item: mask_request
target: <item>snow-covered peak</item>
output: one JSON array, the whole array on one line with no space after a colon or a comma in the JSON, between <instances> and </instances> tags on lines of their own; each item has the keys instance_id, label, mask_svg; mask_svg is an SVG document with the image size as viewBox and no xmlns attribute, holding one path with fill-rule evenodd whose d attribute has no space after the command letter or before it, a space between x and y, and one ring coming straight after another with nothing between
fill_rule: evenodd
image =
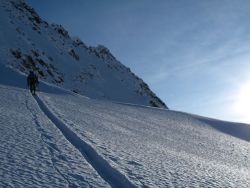
<instances>
[{"instance_id":1,"label":"snow-covered peak","mask_svg":"<svg viewBox=\"0 0 250 188\"><path fill-rule=\"evenodd\" d=\"M65 29L64 28L62 25L54 24L50 25L52 26L52 29L53 27L55 31L56 31L64 37L69 38L70 38L70 37L67 30Z\"/></svg>"},{"instance_id":2,"label":"snow-covered peak","mask_svg":"<svg viewBox=\"0 0 250 188\"><path fill-rule=\"evenodd\" d=\"M108 62L117 61L115 57L113 56L108 48L102 45L98 45L97 47L89 47L90 52L95 54L98 58L102 59L104 62Z\"/></svg>"},{"instance_id":3,"label":"snow-covered peak","mask_svg":"<svg viewBox=\"0 0 250 188\"><path fill-rule=\"evenodd\" d=\"M109 50L108 48L103 45L99 45L96 47L91 47L97 51L95 52L101 53L99 54L103 54L112 55Z\"/></svg>"},{"instance_id":4,"label":"snow-covered peak","mask_svg":"<svg viewBox=\"0 0 250 188\"><path fill-rule=\"evenodd\" d=\"M39 16L33 8L28 5L22 0L13 0L11 1L10 1L13 6L20 11L27 15L28 15L29 19L32 21L36 22L37 24L41 24L39 23L43 22Z\"/></svg>"},{"instance_id":5,"label":"snow-covered peak","mask_svg":"<svg viewBox=\"0 0 250 188\"><path fill-rule=\"evenodd\" d=\"M87 45L78 37L72 37L73 41L73 45L76 47L81 46L85 48L87 48Z\"/></svg>"},{"instance_id":6,"label":"snow-covered peak","mask_svg":"<svg viewBox=\"0 0 250 188\"><path fill-rule=\"evenodd\" d=\"M128 68L117 60L107 47L100 45L96 47L89 47L77 37L71 37L68 31L62 25L54 24L49 24L40 18L33 8L26 4L23 0L7 1L1 0L0 11L0 21L2 26L4 26L1 30L3 37L0 37L0 41L2 46L0 53L1 62L10 67L23 73L27 73L31 70L35 71L42 80L71 90L80 94L88 96L92 98L110 100L119 102L153 106L163 108L167 108L165 104L149 89L148 85L139 78Z\"/></svg>"}]
</instances>

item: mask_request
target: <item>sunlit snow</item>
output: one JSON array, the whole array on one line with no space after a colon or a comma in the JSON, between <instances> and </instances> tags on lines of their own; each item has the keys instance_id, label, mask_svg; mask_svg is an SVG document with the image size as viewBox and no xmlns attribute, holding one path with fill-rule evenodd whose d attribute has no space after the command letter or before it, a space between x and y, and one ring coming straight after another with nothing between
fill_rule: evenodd
<instances>
[{"instance_id":1,"label":"sunlit snow","mask_svg":"<svg viewBox=\"0 0 250 188\"><path fill-rule=\"evenodd\" d=\"M241 187L250 187L250 143L250 125L225 122L173 111L129 104L124 104L91 99L74 93L41 83L40 90L37 97L33 97L20 83L25 82L25 77L21 76L6 68L0 66L1 73L0 98L0 117L1 124L0 139L1 143L0 162L1 169L0 182L0 187L111 187Z\"/></svg>"}]
</instances>

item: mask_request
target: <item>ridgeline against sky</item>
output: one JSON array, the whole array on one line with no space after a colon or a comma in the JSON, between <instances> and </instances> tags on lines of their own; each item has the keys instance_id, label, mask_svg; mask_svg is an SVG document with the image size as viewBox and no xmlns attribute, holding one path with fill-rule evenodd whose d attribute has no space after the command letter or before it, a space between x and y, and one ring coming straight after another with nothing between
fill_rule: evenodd
<instances>
[{"instance_id":1,"label":"ridgeline against sky","mask_svg":"<svg viewBox=\"0 0 250 188\"><path fill-rule=\"evenodd\" d=\"M177 1L171 0L154 1L150 0L136 1L130 0L126 1L106 0L108 1L79 0L69 1L65 0L41 1L28 0L27 2L36 9L41 16L50 22L61 23L71 34L79 37L89 45L104 44L126 65L131 67L133 71L145 80L150 86L163 100L167 101L170 108L228 120L250 122L248 111L250 104L250 73L250 26L249 19L250 1L240 0L236 1L214 0L210 1L186 0Z\"/></svg>"}]
</instances>

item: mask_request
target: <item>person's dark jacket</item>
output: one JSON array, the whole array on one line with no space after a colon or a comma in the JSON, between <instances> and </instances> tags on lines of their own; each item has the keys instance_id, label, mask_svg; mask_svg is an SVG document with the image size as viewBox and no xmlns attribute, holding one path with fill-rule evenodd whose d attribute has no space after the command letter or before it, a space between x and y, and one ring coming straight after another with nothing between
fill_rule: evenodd
<instances>
[{"instance_id":1,"label":"person's dark jacket","mask_svg":"<svg viewBox=\"0 0 250 188\"><path fill-rule=\"evenodd\" d=\"M37 75L32 72L30 72L27 78L27 85L29 86L33 84L36 85L39 83Z\"/></svg>"}]
</instances>

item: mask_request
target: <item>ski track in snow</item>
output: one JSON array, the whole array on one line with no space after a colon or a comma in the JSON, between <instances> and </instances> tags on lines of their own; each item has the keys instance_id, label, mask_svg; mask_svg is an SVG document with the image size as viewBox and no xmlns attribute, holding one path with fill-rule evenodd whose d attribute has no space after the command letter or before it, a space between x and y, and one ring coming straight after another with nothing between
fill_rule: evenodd
<instances>
[{"instance_id":1,"label":"ski track in snow","mask_svg":"<svg viewBox=\"0 0 250 188\"><path fill-rule=\"evenodd\" d=\"M44 145L45 144L40 144L39 133L38 135L33 120L29 118L29 110L25 108L25 101L19 99L25 99L25 95L20 92L15 92L10 89L1 88L1 96L0 100L1 104L0 117L1 115L0 124L1 122L0 132L1 136L0 138L1 143L0 166L1 170L0 179L0 187L40 187L43 185L47 188L49 184L64 187L65 182L56 172L48 160L49 156ZM44 173L43 169L47 169L47 173ZM33 139L34 135L38 139ZM13 105L13 101L15 101L15 105Z\"/></svg>"},{"instance_id":2,"label":"ski track in snow","mask_svg":"<svg viewBox=\"0 0 250 188\"><path fill-rule=\"evenodd\" d=\"M98 188L115 187L210 187L231 187L250 188L250 142L250 130L249 125L224 122L172 111L159 110L148 107L131 104L115 104L110 102L90 99L41 83L41 93L34 99L24 87L26 78L4 66L7 65L20 70L25 67L19 65L28 54L34 59L38 58L43 60L47 64L38 66L46 75L44 79L48 82L54 83L55 78L47 74L49 63L57 68L60 73L65 74L63 87L70 89L78 89L80 93L98 99L110 99L116 102L146 104L155 97L142 81L117 61L104 62L94 54L90 54L85 48L73 46L72 39L63 37L50 26L45 27L44 23L37 25L32 20L33 16L29 12L16 9L10 1L0 0L1 43L0 56L0 85L0 109L0 187L67 187L71 188L80 187ZM73 49L80 56L79 63L69 55L69 49ZM15 50L19 48L22 55L21 59L16 58L10 53L10 49ZM35 57L32 51L37 51L39 57ZM38 30L33 31L35 25Z\"/></svg>"},{"instance_id":3,"label":"ski track in snow","mask_svg":"<svg viewBox=\"0 0 250 188\"><path fill-rule=\"evenodd\" d=\"M78 149L87 160L105 181L107 181L112 187L117 188L125 188L129 187L131 188L135 187L127 178L116 169L114 168L104 159L88 144L82 140L59 119L54 115L42 101L38 96L34 96L34 97L38 104L41 109L62 133L65 137L74 147Z\"/></svg>"},{"instance_id":4,"label":"ski track in snow","mask_svg":"<svg viewBox=\"0 0 250 188\"><path fill-rule=\"evenodd\" d=\"M51 157L51 162L53 166L53 167L57 172L59 174L64 178L68 185L68 187L73 187L73 186L69 181L67 177L61 172L60 171L57 167L55 163L54 154L53 150L58 150L56 146L52 144L45 140L46 136L48 139L49 137L46 133L45 131L40 124L38 120L37 114L33 112L31 108L29 107L28 103L28 99L26 96L26 108L29 109L29 110L33 116L34 117L33 120L37 126L37 131L38 129L41 133L41 137L42 141L46 144L50 152L50 154L52 158Z\"/></svg>"},{"instance_id":5,"label":"ski track in snow","mask_svg":"<svg viewBox=\"0 0 250 188\"><path fill-rule=\"evenodd\" d=\"M212 120L183 113L166 110L161 110L140 106L117 104L111 102L91 99L70 93L51 86L40 85L43 92L39 92L39 98L32 97L27 90L17 87L0 85L0 143L0 187L114 187L120 187L114 179L113 174L118 182L122 178L129 182L125 187L225 187L232 187L250 188L250 143L246 141L249 137L247 137L248 125L223 122L216 120ZM228 132L234 125L242 128L237 133L233 129ZM21 78L15 77L16 82Z\"/></svg>"},{"instance_id":6,"label":"ski track in snow","mask_svg":"<svg viewBox=\"0 0 250 188\"><path fill-rule=\"evenodd\" d=\"M214 129L214 127L200 121L200 119L184 113L141 107L118 104L97 100L87 99L77 96L72 97L69 93L63 95L40 93L40 97L43 101L60 120L70 126L71 130L93 147L106 160L124 174L138 187L243 187L247 188L250 187L250 168L249 164L250 160L250 143ZM219 124L220 121L213 120Z\"/></svg>"},{"instance_id":7,"label":"ski track in snow","mask_svg":"<svg viewBox=\"0 0 250 188\"><path fill-rule=\"evenodd\" d=\"M0 143L0 187L67 187L71 188L78 187L110 187L96 172L82 156L80 152L73 147L40 109L33 97L29 93L27 90L19 89L11 87L0 86L0 91L1 95L0 102Z\"/></svg>"}]
</instances>

